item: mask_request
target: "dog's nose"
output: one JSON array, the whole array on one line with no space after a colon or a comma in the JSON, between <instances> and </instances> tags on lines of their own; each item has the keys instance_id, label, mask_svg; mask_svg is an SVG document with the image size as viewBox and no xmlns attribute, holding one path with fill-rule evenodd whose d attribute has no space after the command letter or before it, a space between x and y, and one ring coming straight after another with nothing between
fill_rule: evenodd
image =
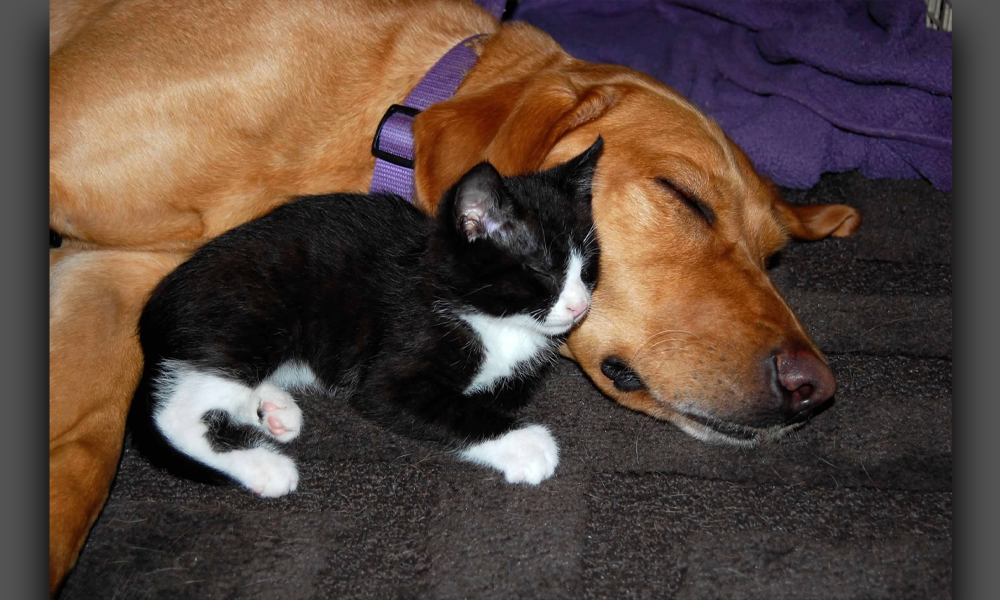
<instances>
[{"instance_id":1,"label":"dog's nose","mask_svg":"<svg viewBox=\"0 0 1000 600\"><path fill-rule=\"evenodd\" d=\"M815 409L830 399L836 390L836 383L832 371L812 350L796 346L790 345L783 348L774 355L776 386L782 395L784 409L792 416Z\"/></svg>"}]
</instances>

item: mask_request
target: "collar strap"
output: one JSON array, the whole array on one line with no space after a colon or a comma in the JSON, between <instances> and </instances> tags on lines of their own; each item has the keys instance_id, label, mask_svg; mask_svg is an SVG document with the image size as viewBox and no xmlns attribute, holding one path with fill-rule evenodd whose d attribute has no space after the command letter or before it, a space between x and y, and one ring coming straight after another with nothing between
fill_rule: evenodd
<instances>
[{"instance_id":1,"label":"collar strap","mask_svg":"<svg viewBox=\"0 0 1000 600\"><path fill-rule=\"evenodd\" d=\"M392 104L382 118L375 133L371 151L377 159L370 187L370 193L394 193L412 202L415 196L413 169L414 165L414 153L412 127L413 119L421 112L433 104L450 98L479 58L472 47L485 33L467 38L453 47L433 66L412 91L402 104ZM502 17L506 4L505 0L477 0L478 4L493 14L499 21Z\"/></svg>"},{"instance_id":2,"label":"collar strap","mask_svg":"<svg viewBox=\"0 0 1000 600\"><path fill-rule=\"evenodd\" d=\"M412 125L413 119L422 111L434 103L450 98L478 58L472 48L473 42L483 36L477 35L464 40L447 52L431 69L417 85L403 103L391 105L381 120L373 140L372 153L377 158L369 193L387 192L401 196L412 202L414 195L413 161L414 157Z\"/></svg>"}]
</instances>

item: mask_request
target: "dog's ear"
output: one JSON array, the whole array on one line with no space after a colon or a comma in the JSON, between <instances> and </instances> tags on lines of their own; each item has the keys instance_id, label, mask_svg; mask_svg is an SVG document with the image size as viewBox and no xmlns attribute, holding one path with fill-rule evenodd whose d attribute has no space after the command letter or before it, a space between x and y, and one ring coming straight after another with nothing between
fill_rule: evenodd
<instances>
[{"instance_id":1,"label":"dog's ear","mask_svg":"<svg viewBox=\"0 0 1000 600\"><path fill-rule=\"evenodd\" d=\"M433 105L415 118L414 127L417 204L433 213L442 195L468 168L487 159L504 176L523 174L539 170L552 148L567 133L577 127L598 118L617 103L624 93L618 86L605 84L583 87L581 92L565 76L545 75L530 81L516 81L498 85L478 93L462 96Z\"/></svg>"},{"instance_id":2,"label":"dog's ear","mask_svg":"<svg viewBox=\"0 0 1000 600\"><path fill-rule=\"evenodd\" d=\"M773 205L775 211L792 237L799 240L814 241L829 237L847 237L853 234L861 224L861 215L859 211L849 206L841 204L797 205L790 204L775 195Z\"/></svg>"}]
</instances>

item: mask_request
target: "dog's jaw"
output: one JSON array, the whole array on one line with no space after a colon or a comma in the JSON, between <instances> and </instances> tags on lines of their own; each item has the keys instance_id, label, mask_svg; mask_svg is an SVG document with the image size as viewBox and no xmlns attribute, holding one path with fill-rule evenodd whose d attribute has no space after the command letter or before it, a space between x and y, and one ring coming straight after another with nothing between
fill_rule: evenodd
<instances>
[{"instance_id":1,"label":"dog's jaw","mask_svg":"<svg viewBox=\"0 0 1000 600\"><path fill-rule=\"evenodd\" d=\"M660 420L668 421L693 438L708 444L730 446L745 449L755 449L777 442L800 428L808 421L809 414L789 422L763 426L754 426L706 414L696 409L682 408L665 401L654 391L646 390L640 394L648 394L648 400L641 406L632 407ZM618 400L623 405L635 404Z\"/></svg>"},{"instance_id":2,"label":"dog's jaw","mask_svg":"<svg viewBox=\"0 0 1000 600\"><path fill-rule=\"evenodd\" d=\"M805 421L796 422L786 425L776 425L764 428L747 426L727 421L702 417L691 413L674 412L669 419L676 426L689 435L703 442L712 444L733 446L748 449L758 448L777 441L785 437L802 426Z\"/></svg>"}]
</instances>

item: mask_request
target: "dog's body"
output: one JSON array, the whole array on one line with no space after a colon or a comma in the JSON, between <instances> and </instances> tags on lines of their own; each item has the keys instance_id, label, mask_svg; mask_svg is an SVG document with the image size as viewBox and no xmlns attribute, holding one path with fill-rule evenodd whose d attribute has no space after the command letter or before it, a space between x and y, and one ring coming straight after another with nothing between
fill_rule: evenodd
<instances>
[{"instance_id":1,"label":"dog's body","mask_svg":"<svg viewBox=\"0 0 1000 600\"><path fill-rule=\"evenodd\" d=\"M481 57L453 98L427 109L414 122L417 204L430 212L444 190L475 163L487 159L506 175L552 166L580 153L601 133L607 143L594 183L594 214L603 249L600 280L590 315L564 348L604 392L626 406L666 419L703 439L756 445L834 393L833 377L795 316L766 277L764 261L791 237L806 239L850 235L861 221L857 211L842 205L795 207L784 203L717 126L669 88L627 68L576 61L543 33L525 24L501 25L470 1L275 2L190 2L53 2L50 15L50 226L65 238L65 248L52 251L50 273L50 586L54 590L73 562L106 496L120 452L126 411L142 365L134 328L147 292L190 251L220 233L272 209L293 195L366 191L374 166L370 139L386 107L403 99L435 61L457 42L479 33L492 34L476 48Z\"/></svg>"}]
</instances>

